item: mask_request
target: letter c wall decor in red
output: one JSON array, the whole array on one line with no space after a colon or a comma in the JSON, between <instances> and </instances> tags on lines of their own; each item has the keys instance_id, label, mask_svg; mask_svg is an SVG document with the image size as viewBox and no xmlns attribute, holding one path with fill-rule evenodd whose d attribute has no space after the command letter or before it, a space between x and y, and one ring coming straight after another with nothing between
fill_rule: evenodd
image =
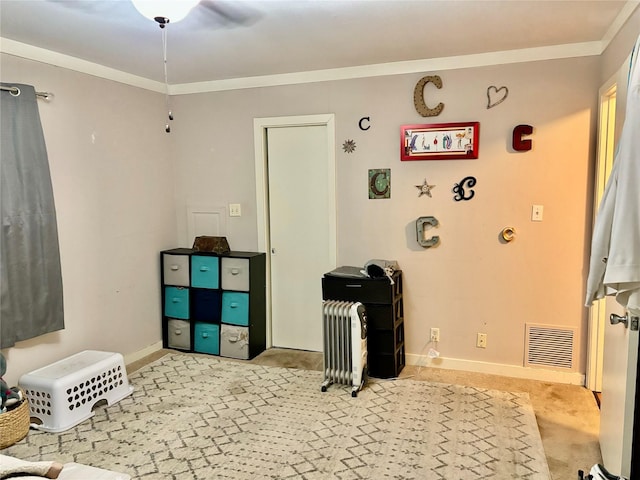
<instances>
[{"instance_id":1,"label":"letter c wall decor in red","mask_svg":"<svg viewBox=\"0 0 640 480\"><path fill-rule=\"evenodd\" d=\"M522 124L515 127L513 131L512 144L514 151L528 151L532 149L532 141L529 139L523 140L521 136L527 135L531 135L533 132L533 127L529 125Z\"/></svg>"}]
</instances>

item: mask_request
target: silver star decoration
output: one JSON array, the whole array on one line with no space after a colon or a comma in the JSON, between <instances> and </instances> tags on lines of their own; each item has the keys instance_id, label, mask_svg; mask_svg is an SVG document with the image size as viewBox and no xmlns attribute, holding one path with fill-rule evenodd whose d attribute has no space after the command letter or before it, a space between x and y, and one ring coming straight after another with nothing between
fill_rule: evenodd
<instances>
[{"instance_id":1,"label":"silver star decoration","mask_svg":"<svg viewBox=\"0 0 640 480\"><path fill-rule=\"evenodd\" d=\"M425 195L432 197L431 190L436 186L434 185L429 185L425 179L422 185L416 185L416 186L420 191L418 197Z\"/></svg>"},{"instance_id":2,"label":"silver star decoration","mask_svg":"<svg viewBox=\"0 0 640 480\"><path fill-rule=\"evenodd\" d=\"M356 148L356 142L350 139L344 142L342 147L345 153L352 153Z\"/></svg>"}]
</instances>

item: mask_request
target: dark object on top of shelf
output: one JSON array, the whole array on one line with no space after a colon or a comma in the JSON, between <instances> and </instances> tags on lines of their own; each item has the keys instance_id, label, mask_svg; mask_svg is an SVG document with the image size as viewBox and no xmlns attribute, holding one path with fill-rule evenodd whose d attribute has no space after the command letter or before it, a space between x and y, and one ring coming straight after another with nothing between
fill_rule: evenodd
<instances>
[{"instance_id":1,"label":"dark object on top of shelf","mask_svg":"<svg viewBox=\"0 0 640 480\"><path fill-rule=\"evenodd\" d=\"M387 277L390 281L392 285L394 283L392 278L395 271L399 270L398 262L393 260L371 259L365 264L364 269L368 277L376 279L377 278L383 278Z\"/></svg>"},{"instance_id":2,"label":"dark object on top of shelf","mask_svg":"<svg viewBox=\"0 0 640 480\"><path fill-rule=\"evenodd\" d=\"M326 273L326 275L330 275L339 277L352 278L367 278L366 274L362 268L353 266L342 266L335 269L330 272Z\"/></svg>"},{"instance_id":3,"label":"dark object on top of shelf","mask_svg":"<svg viewBox=\"0 0 640 480\"><path fill-rule=\"evenodd\" d=\"M194 239L193 249L197 252L210 252L222 255L230 253L230 248L226 237L206 236L199 236Z\"/></svg>"}]
</instances>

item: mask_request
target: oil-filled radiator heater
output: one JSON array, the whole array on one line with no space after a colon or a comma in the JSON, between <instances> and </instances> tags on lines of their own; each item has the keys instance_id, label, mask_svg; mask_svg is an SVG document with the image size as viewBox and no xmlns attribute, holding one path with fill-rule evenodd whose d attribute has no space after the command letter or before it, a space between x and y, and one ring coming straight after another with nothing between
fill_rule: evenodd
<instances>
[{"instance_id":1,"label":"oil-filled radiator heater","mask_svg":"<svg viewBox=\"0 0 640 480\"><path fill-rule=\"evenodd\" d=\"M321 389L324 393L332 383L352 386L351 397L356 397L358 392L364 385L367 373L367 322L364 304L353 302L326 300L323 304L323 331L324 347L323 366L324 378Z\"/></svg>"}]
</instances>

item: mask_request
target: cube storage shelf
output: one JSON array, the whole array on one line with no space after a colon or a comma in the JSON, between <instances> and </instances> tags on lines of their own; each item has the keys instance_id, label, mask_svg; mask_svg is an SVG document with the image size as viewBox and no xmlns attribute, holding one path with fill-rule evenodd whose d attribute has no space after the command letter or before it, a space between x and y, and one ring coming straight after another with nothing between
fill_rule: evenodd
<instances>
[{"instance_id":1,"label":"cube storage shelf","mask_svg":"<svg viewBox=\"0 0 640 480\"><path fill-rule=\"evenodd\" d=\"M359 301L365 306L367 319L367 342L369 375L378 378L389 378L398 376L405 365L404 320L402 285L402 272L397 270L392 277L393 284L386 278L351 277L339 276L330 272L325 274L322 280L323 300Z\"/></svg>"},{"instance_id":2,"label":"cube storage shelf","mask_svg":"<svg viewBox=\"0 0 640 480\"><path fill-rule=\"evenodd\" d=\"M183 248L161 251L163 337L163 346L168 348L240 359L251 359L266 349L266 254L254 252L232 252L222 255Z\"/></svg>"}]
</instances>

